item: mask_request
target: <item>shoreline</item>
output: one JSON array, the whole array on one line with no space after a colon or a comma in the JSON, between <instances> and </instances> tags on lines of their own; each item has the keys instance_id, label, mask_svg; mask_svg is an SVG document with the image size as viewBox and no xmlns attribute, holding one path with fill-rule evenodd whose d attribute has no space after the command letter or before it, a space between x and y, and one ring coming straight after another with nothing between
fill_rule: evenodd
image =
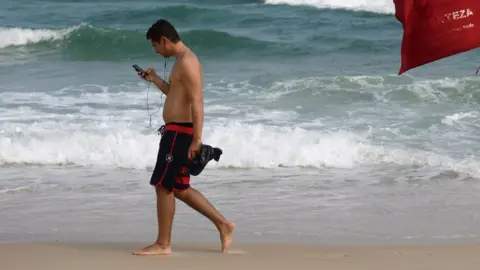
<instances>
[{"instance_id":1,"label":"shoreline","mask_svg":"<svg viewBox=\"0 0 480 270\"><path fill-rule=\"evenodd\" d=\"M480 262L480 244L401 245L338 245L279 243L264 243L250 244L234 242L227 253L221 253L219 244L210 242L201 243L181 242L172 245L172 254L168 256L135 256L130 252L151 243L128 242L116 243L103 242L93 243L63 242L50 242L32 243L0 243L0 264L3 269L50 269L134 269L134 267L167 267L173 269L292 269L300 267L304 269L330 269L334 270L367 269L373 270L388 269L433 269L438 270L449 269L477 269Z\"/></svg>"}]
</instances>

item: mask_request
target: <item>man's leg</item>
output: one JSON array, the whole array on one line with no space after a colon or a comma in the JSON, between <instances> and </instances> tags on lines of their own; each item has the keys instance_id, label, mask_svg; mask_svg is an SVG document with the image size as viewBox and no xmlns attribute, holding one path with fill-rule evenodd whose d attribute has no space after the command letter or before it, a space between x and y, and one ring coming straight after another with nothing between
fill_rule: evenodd
<instances>
[{"instance_id":1,"label":"man's leg","mask_svg":"<svg viewBox=\"0 0 480 270\"><path fill-rule=\"evenodd\" d=\"M175 197L179 199L206 217L214 223L220 233L220 237L222 245L221 249L224 253L232 242L232 235L236 225L229 221L205 198L205 196L195 189L191 187L183 191L175 192Z\"/></svg>"},{"instance_id":2,"label":"man's leg","mask_svg":"<svg viewBox=\"0 0 480 270\"><path fill-rule=\"evenodd\" d=\"M158 230L158 234L157 239L155 243L144 248L133 252L134 255L167 255L171 253L171 236L172 226L175 210L175 198L173 192L169 192L164 188L160 186L155 187L157 200L157 212Z\"/></svg>"}]
</instances>

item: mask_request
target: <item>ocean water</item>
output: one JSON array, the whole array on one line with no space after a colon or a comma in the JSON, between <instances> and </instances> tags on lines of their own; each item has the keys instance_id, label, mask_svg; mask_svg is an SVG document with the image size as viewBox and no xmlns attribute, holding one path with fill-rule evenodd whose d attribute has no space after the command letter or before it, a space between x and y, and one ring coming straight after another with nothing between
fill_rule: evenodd
<instances>
[{"instance_id":1,"label":"ocean water","mask_svg":"<svg viewBox=\"0 0 480 270\"><path fill-rule=\"evenodd\" d=\"M432 63L399 76L402 27L394 18L393 1L325 0L224 0L131 1L83 0L17 1L1 0L0 8L0 241L64 240L151 241L155 238L156 224L154 192L148 183L158 148L159 137L155 130L162 124L161 113L163 96L136 76L131 64L155 68L160 75L169 74L175 59L169 59L164 70L164 59L155 54L144 33L156 19L166 18L176 26L185 42L199 55L205 71L205 112L204 143L222 148L224 153L220 161L211 163L200 176L192 178L192 184L206 195L226 216L237 224L236 241L308 241L316 243L372 243L454 241L478 241L480 230L478 194L480 190L480 77L474 74L480 64L478 51L471 51ZM174 227L175 240L217 239L211 223L179 202Z\"/></svg>"}]
</instances>

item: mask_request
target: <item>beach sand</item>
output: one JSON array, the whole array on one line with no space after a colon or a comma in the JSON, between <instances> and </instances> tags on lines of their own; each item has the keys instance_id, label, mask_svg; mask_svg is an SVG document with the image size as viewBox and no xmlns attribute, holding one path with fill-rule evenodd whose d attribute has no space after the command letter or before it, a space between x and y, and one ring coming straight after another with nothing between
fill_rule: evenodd
<instances>
[{"instance_id":1,"label":"beach sand","mask_svg":"<svg viewBox=\"0 0 480 270\"><path fill-rule=\"evenodd\" d=\"M480 261L480 245L445 245L423 246L318 246L298 244L238 244L231 247L229 252L225 254L218 252L218 246L209 244L177 244L173 246L174 252L169 256L135 256L130 254L132 250L142 247L148 243L81 244L73 243L1 243L0 248L0 269L4 270L43 269L53 270L60 269L68 269L73 270L82 269L100 269L104 270L113 269L185 269L291 269L299 270L312 269L350 270L405 269L411 270L422 269L430 270L479 269Z\"/></svg>"}]
</instances>

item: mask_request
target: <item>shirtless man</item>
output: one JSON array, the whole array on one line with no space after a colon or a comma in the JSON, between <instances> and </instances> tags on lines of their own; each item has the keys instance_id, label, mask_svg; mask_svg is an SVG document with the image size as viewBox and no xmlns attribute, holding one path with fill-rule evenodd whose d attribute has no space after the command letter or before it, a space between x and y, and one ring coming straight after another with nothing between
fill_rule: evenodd
<instances>
[{"instance_id":1,"label":"shirtless man","mask_svg":"<svg viewBox=\"0 0 480 270\"><path fill-rule=\"evenodd\" d=\"M150 41L156 52L166 58L173 56L177 59L172 71L169 84L157 75L154 69L150 68L145 73L139 73L140 77L155 84L166 96L163 114L165 124L159 148L156 164L150 182L151 186L155 186L157 202L158 236L154 244L133 252L134 255L167 255L171 253L171 233L175 207L175 198L179 199L212 221L219 231L221 243L221 251L225 253L231 242L235 225L220 214L201 193L190 186L190 176L188 170L188 161L193 159L198 152L202 141L203 111L202 68L197 57L181 40L175 28L167 20L158 20L147 30L146 37Z\"/></svg>"}]
</instances>

